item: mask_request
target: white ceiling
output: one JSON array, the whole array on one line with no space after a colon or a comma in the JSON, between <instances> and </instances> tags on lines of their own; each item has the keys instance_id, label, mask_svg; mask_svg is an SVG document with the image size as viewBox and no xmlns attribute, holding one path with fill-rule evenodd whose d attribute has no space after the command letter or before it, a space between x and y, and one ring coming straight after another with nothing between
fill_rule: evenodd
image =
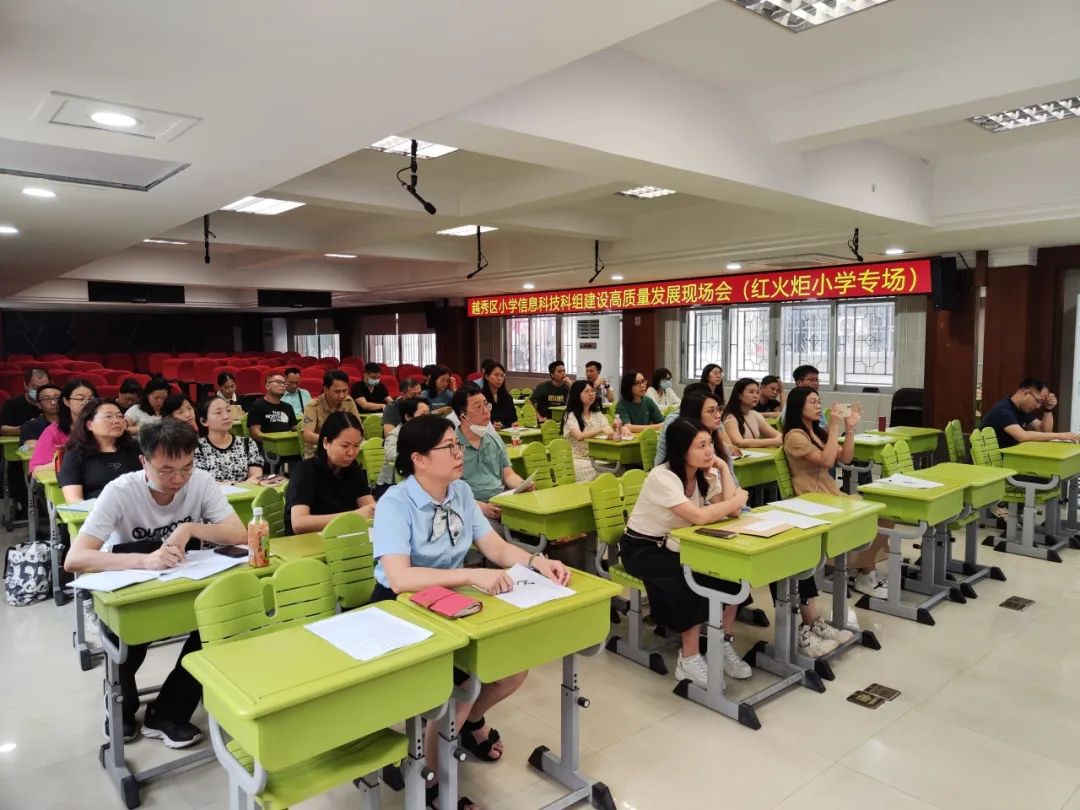
<instances>
[{"instance_id":1,"label":"white ceiling","mask_svg":"<svg viewBox=\"0 0 1080 810\"><path fill-rule=\"evenodd\" d=\"M336 305L394 302L517 290L527 280L540 289L582 285L591 273L594 240L599 240L608 271L635 280L717 273L730 261L753 264L805 252L847 256L844 244L857 225L867 259L896 244L920 253L1080 243L1080 200L1073 181L1080 152L1080 120L991 135L964 118L1080 93L1080 4L1072 0L897 0L813 30L795 35L724 0L602 0L529 4L415 2L408 16L391 6L326 1L303 10L288 2L188 2L180 15L155 4L8 1L0 15L0 138L103 153L186 163L189 167L147 193L0 177L0 222L21 228L18 237L0 237L0 307L63 307L84 303L86 279L187 284L189 301L205 307L254 308L257 287L332 290ZM48 123L43 112L53 91L199 119L190 129L169 141ZM391 133L458 146L462 151L420 163L420 192L439 208L437 217L425 214L394 178L408 159L362 148ZM274 218L216 211L220 206L251 193L299 201L307 205ZM434 236L439 228L478 223L500 228L483 237L489 268L470 282L464 277L475 265L475 239ZM671 187L680 193L654 201L616 197L613 192L641 183ZM212 212L213 264L202 262L202 214ZM52 201L22 196L26 185L45 185L58 193ZM185 247L144 245L147 236L189 241ZM358 254L355 260L326 259L327 252Z\"/></svg>"}]
</instances>

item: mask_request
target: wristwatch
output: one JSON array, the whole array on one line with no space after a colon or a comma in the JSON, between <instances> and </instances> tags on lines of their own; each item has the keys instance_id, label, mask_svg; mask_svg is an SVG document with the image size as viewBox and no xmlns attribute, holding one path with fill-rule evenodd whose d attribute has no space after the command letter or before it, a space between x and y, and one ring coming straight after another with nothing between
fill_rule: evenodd
<instances>
[{"instance_id":1,"label":"wristwatch","mask_svg":"<svg viewBox=\"0 0 1080 810\"><path fill-rule=\"evenodd\" d=\"M534 553L529 556L526 567L530 569L539 573L533 566L534 559L538 558L542 558L546 559L546 556L542 553Z\"/></svg>"}]
</instances>

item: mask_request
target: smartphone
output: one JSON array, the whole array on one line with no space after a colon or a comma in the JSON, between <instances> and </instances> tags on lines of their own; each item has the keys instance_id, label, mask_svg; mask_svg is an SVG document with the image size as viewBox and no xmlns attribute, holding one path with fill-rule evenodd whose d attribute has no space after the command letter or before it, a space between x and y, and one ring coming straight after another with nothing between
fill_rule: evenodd
<instances>
[{"instance_id":1,"label":"smartphone","mask_svg":"<svg viewBox=\"0 0 1080 810\"><path fill-rule=\"evenodd\" d=\"M283 480L282 476L274 474L276 475L270 475L264 476L259 479L259 483L265 485L274 485L279 483Z\"/></svg>"},{"instance_id":2,"label":"smartphone","mask_svg":"<svg viewBox=\"0 0 1080 810\"><path fill-rule=\"evenodd\" d=\"M247 557L249 552L246 546L226 545L219 545L215 547L214 552L221 555L233 558L238 558Z\"/></svg>"},{"instance_id":3,"label":"smartphone","mask_svg":"<svg viewBox=\"0 0 1080 810\"><path fill-rule=\"evenodd\" d=\"M708 528L698 528L697 532L706 536L721 539L731 539L737 537L738 533L732 531Z\"/></svg>"}]
</instances>

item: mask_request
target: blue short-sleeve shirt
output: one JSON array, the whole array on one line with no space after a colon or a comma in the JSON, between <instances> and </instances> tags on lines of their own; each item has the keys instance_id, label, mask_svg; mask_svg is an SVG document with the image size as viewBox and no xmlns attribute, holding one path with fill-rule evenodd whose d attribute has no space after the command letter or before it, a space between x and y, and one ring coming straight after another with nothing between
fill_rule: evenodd
<instances>
[{"instance_id":1,"label":"blue short-sleeve shirt","mask_svg":"<svg viewBox=\"0 0 1080 810\"><path fill-rule=\"evenodd\" d=\"M446 499L438 505L412 475L404 481L390 488L379 501L373 532L373 552L376 559L375 580L383 586L390 587L380 559L385 554L409 555L412 567L450 570L460 568L471 545L477 540L492 531L490 523L480 510L469 486L462 480L455 480L449 485ZM448 509L453 515L445 523L439 522L446 527L437 538L431 536L438 509ZM455 541L450 529L457 526L458 518L462 526Z\"/></svg>"}]
</instances>

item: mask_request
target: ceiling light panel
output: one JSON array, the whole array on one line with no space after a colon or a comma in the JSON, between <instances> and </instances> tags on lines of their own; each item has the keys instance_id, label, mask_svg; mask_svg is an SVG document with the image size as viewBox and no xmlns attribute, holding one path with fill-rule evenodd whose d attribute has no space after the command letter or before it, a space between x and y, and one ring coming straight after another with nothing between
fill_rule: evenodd
<instances>
[{"instance_id":1,"label":"ceiling light panel","mask_svg":"<svg viewBox=\"0 0 1080 810\"><path fill-rule=\"evenodd\" d=\"M618 195L643 199L652 199L675 194L676 190L667 189L654 186L640 186L617 192Z\"/></svg>"},{"instance_id":2,"label":"ceiling light panel","mask_svg":"<svg viewBox=\"0 0 1080 810\"><path fill-rule=\"evenodd\" d=\"M354 254L327 253L323 256L328 258L345 259L354 259L358 256Z\"/></svg>"},{"instance_id":3,"label":"ceiling light panel","mask_svg":"<svg viewBox=\"0 0 1080 810\"><path fill-rule=\"evenodd\" d=\"M490 226L465 225L442 230L435 232L439 235L456 236L461 237L476 236L478 226L481 233L485 233L498 230L498 228Z\"/></svg>"},{"instance_id":4,"label":"ceiling light panel","mask_svg":"<svg viewBox=\"0 0 1080 810\"><path fill-rule=\"evenodd\" d=\"M184 241L167 240L161 239L147 238L142 241L149 244L169 245L180 246L187 245L188 243Z\"/></svg>"},{"instance_id":5,"label":"ceiling light panel","mask_svg":"<svg viewBox=\"0 0 1080 810\"><path fill-rule=\"evenodd\" d=\"M50 92L35 115L34 120L50 124L95 129L115 135L124 135L169 142L174 140L200 122L200 118L183 114L162 111L111 101L84 97L58 92Z\"/></svg>"},{"instance_id":6,"label":"ceiling light panel","mask_svg":"<svg viewBox=\"0 0 1080 810\"><path fill-rule=\"evenodd\" d=\"M798 33L885 3L890 0L730 0L735 4L756 13L789 30Z\"/></svg>"},{"instance_id":7,"label":"ceiling light panel","mask_svg":"<svg viewBox=\"0 0 1080 810\"><path fill-rule=\"evenodd\" d=\"M411 138L405 138L398 136L390 136L372 144L369 148L378 151L407 156L411 156ZM456 147L447 146L423 141L417 141L417 157L423 159L433 159L458 151Z\"/></svg>"},{"instance_id":8,"label":"ceiling light panel","mask_svg":"<svg viewBox=\"0 0 1080 810\"><path fill-rule=\"evenodd\" d=\"M1057 121L1080 117L1080 96L1062 99L997 113L972 117L969 121L992 133L999 133Z\"/></svg>"},{"instance_id":9,"label":"ceiling light panel","mask_svg":"<svg viewBox=\"0 0 1080 810\"><path fill-rule=\"evenodd\" d=\"M305 205L305 203L252 196L248 196L222 207L220 210L251 214L271 216L278 215Z\"/></svg>"}]
</instances>

